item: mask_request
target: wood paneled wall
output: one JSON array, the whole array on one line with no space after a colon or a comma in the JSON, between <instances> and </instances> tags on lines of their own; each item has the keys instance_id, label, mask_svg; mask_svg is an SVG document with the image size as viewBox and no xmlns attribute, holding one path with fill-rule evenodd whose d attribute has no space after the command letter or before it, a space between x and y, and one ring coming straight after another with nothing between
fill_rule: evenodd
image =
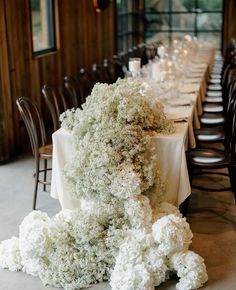
<instances>
[{"instance_id":1,"label":"wood paneled wall","mask_svg":"<svg viewBox=\"0 0 236 290\"><path fill-rule=\"evenodd\" d=\"M16 106L16 99L21 96L29 96L40 104L44 112L46 109L41 93L41 89L44 83L53 84L62 84L64 75L70 74L76 76L80 67L90 68L93 62L102 63L103 59L112 57L116 52L117 47L116 40L116 21L115 0L112 1L108 8L100 14L96 13L92 5L92 0L55 0L57 13L57 34L58 48L57 52L37 58L33 57L32 50L31 30L30 7L30 0L0 0L0 162L5 160L16 153L23 150L29 142L27 135L23 126ZM223 51L224 51L231 37L236 37L236 0L225 0L225 13Z\"/></svg>"},{"instance_id":2,"label":"wood paneled wall","mask_svg":"<svg viewBox=\"0 0 236 290\"><path fill-rule=\"evenodd\" d=\"M100 14L96 13L92 5L92 0L55 0L57 15L57 29L58 51L54 53L36 58L32 54L30 7L29 0L0 0L0 161L6 159L16 152L25 148L24 143L28 141L24 129L20 124L20 117L16 105L16 99L21 96L29 96L37 101L44 108L44 103L42 99L41 90L42 85L46 83L53 84L61 84L65 75L68 74L76 75L80 67L90 68L93 62L102 63L103 59L111 57L116 53L115 10L115 1L112 2L107 9Z\"/></svg>"}]
</instances>

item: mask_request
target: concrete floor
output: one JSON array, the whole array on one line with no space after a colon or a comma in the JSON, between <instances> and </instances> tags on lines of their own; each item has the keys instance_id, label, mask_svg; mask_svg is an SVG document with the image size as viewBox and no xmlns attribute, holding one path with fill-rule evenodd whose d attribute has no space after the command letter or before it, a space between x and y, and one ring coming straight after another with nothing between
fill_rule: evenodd
<instances>
[{"instance_id":1,"label":"concrete floor","mask_svg":"<svg viewBox=\"0 0 236 290\"><path fill-rule=\"evenodd\" d=\"M209 193L197 191L193 191L191 198L188 214L188 221L194 234L193 242L191 248L205 259L209 277L209 280L202 289L209 290L236 290L236 210L232 193L231 192L217 193ZM33 185L32 170L34 163L31 157L26 156L19 157L14 161L0 167L0 241L10 238L15 235L18 236L18 227L22 220L31 210ZM0 290L56 290L52 287L44 287L39 279L20 272L12 272L0 269ZM37 208L46 212L51 216L58 212L60 208L58 201L51 198L48 193L43 192L40 187L38 199ZM159 286L157 289L164 290L174 290L177 279L172 279ZM110 290L110 287L105 282L90 288L93 290ZM202 181L200 182L209 182L209 180Z\"/></svg>"}]
</instances>

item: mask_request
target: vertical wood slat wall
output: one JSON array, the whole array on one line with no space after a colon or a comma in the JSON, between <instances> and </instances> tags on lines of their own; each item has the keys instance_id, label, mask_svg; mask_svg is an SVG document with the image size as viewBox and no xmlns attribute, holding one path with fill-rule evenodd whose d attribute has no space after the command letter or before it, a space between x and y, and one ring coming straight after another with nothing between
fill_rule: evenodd
<instances>
[{"instance_id":1,"label":"vertical wood slat wall","mask_svg":"<svg viewBox=\"0 0 236 290\"><path fill-rule=\"evenodd\" d=\"M110 58L116 51L116 21L115 0L113 0L108 9L99 14L96 13L92 6L92 0L55 0L57 10L58 24L57 28L58 50L55 54L48 55L38 58L32 56L31 28L29 0L0 0L0 163L16 152L21 150L28 141L25 130L20 124L20 118L15 103L17 98L24 95L29 96L35 100L41 105L44 111L46 108L41 93L41 88L44 83L55 84L61 84L63 77L67 74L77 75L79 67L90 67L93 62L102 62L104 58ZM224 52L231 38L236 36L236 0L225 0L224 23L223 52ZM140 23L140 30L142 30L142 24ZM142 4L143 0L138 1Z\"/></svg>"},{"instance_id":2,"label":"vertical wood slat wall","mask_svg":"<svg viewBox=\"0 0 236 290\"><path fill-rule=\"evenodd\" d=\"M58 16L57 26L58 34L58 52L37 58L32 55L30 0L1 0L0 3L0 162L7 158L11 155L25 147L24 143L28 142L25 131L20 125L20 117L16 105L16 99L21 96L29 96L40 104L43 110L46 109L41 93L41 88L43 84L62 84L64 75L70 74L76 76L80 67L90 68L93 62L102 63L104 58L109 58L116 53L115 10L115 2L113 1L106 10L99 14L96 13L92 5L92 0L55 0Z\"/></svg>"},{"instance_id":3,"label":"vertical wood slat wall","mask_svg":"<svg viewBox=\"0 0 236 290\"><path fill-rule=\"evenodd\" d=\"M14 148L13 142L14 142L13 124L12 119L13 121L12 107L11 100L10 77L10 67L8 57L7 32L6 21L5 6L3 2L4 1L0 1L0 161L8 158L10 155Z\"/></svg>"}]
</instances>

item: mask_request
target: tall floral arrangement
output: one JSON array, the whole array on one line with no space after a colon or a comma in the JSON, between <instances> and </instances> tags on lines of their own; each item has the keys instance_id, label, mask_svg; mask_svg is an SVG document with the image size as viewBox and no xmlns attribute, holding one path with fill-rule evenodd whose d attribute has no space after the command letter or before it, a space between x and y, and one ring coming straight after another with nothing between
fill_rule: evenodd
<instances>
[{"instance_id":1,"label":"tall floral arrangement","mask_svg":"<svg viewBox=\"0 0 236 290\"><path fill-rule=\"evenodd\" d=\"M51 219L45 213L34 211L25 218L20 227L19 239L15 237L0 244L0 266L14 271L22 270L31 275L39 276L43 283L71 290L85 287L100 281L109 280L113 290L152 290L166 279L172 271L181 278L176 288L183 290L198 289L207 279L206 269L202 258L188 249L192 238L192 234L188 224L177 209L172 205L162 202L165 194L165 185L161 177L161 173L157 171L156 157L150 146L150 137L159 132L168 134L173 132L173 125L165 116L162 105L155 100L147 86L139 81L124 79L112 84L97 84L81 109L67 111L61 116L62 126L73 134L73 161L65 167L65 177L71 194L80 200L80 208L73 210L63 210ZM151 204L149 200L155 200L155 204Z\"/></svg>"}]
</instances>

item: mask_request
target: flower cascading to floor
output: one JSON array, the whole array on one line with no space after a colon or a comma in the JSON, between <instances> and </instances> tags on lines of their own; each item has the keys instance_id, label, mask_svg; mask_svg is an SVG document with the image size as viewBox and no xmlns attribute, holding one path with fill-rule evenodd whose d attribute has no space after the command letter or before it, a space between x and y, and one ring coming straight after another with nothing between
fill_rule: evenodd
<instances>
[{"instance_id":1,"label":"flower cascading to floor","mask_svg":"<svg viewBox=\"0 0 236 290\"><path fill-rule=\"evenodd\" d=\"M47 214L40 211L33 211L24 219L19 229L19 238L14 237L1 243L0 248L0 267L15 271L22 271L39 277L45 285L51 285L69 290L82 288L101 281L109 281L113 290L152 290L175 273L180 279L175 288L183 290L198 289L208 280L203 258L188 249L192 238L190 227L177 208L170 204L164 202L165 192L165 185L157 168L155 152L150 145L150 140L154 134L161 132L167 134L173 132L173 125L165 116L162 105L155 100L147 86L136 80L119 80L114 84L96 84L82 109L67 111L61 115L62 126L73 133L73 145L74 149L72 162L65 167L65 176L70 194L80 200L80 208L73 210L63 210L50 219Z\"/></svg>"}]
</instances>

